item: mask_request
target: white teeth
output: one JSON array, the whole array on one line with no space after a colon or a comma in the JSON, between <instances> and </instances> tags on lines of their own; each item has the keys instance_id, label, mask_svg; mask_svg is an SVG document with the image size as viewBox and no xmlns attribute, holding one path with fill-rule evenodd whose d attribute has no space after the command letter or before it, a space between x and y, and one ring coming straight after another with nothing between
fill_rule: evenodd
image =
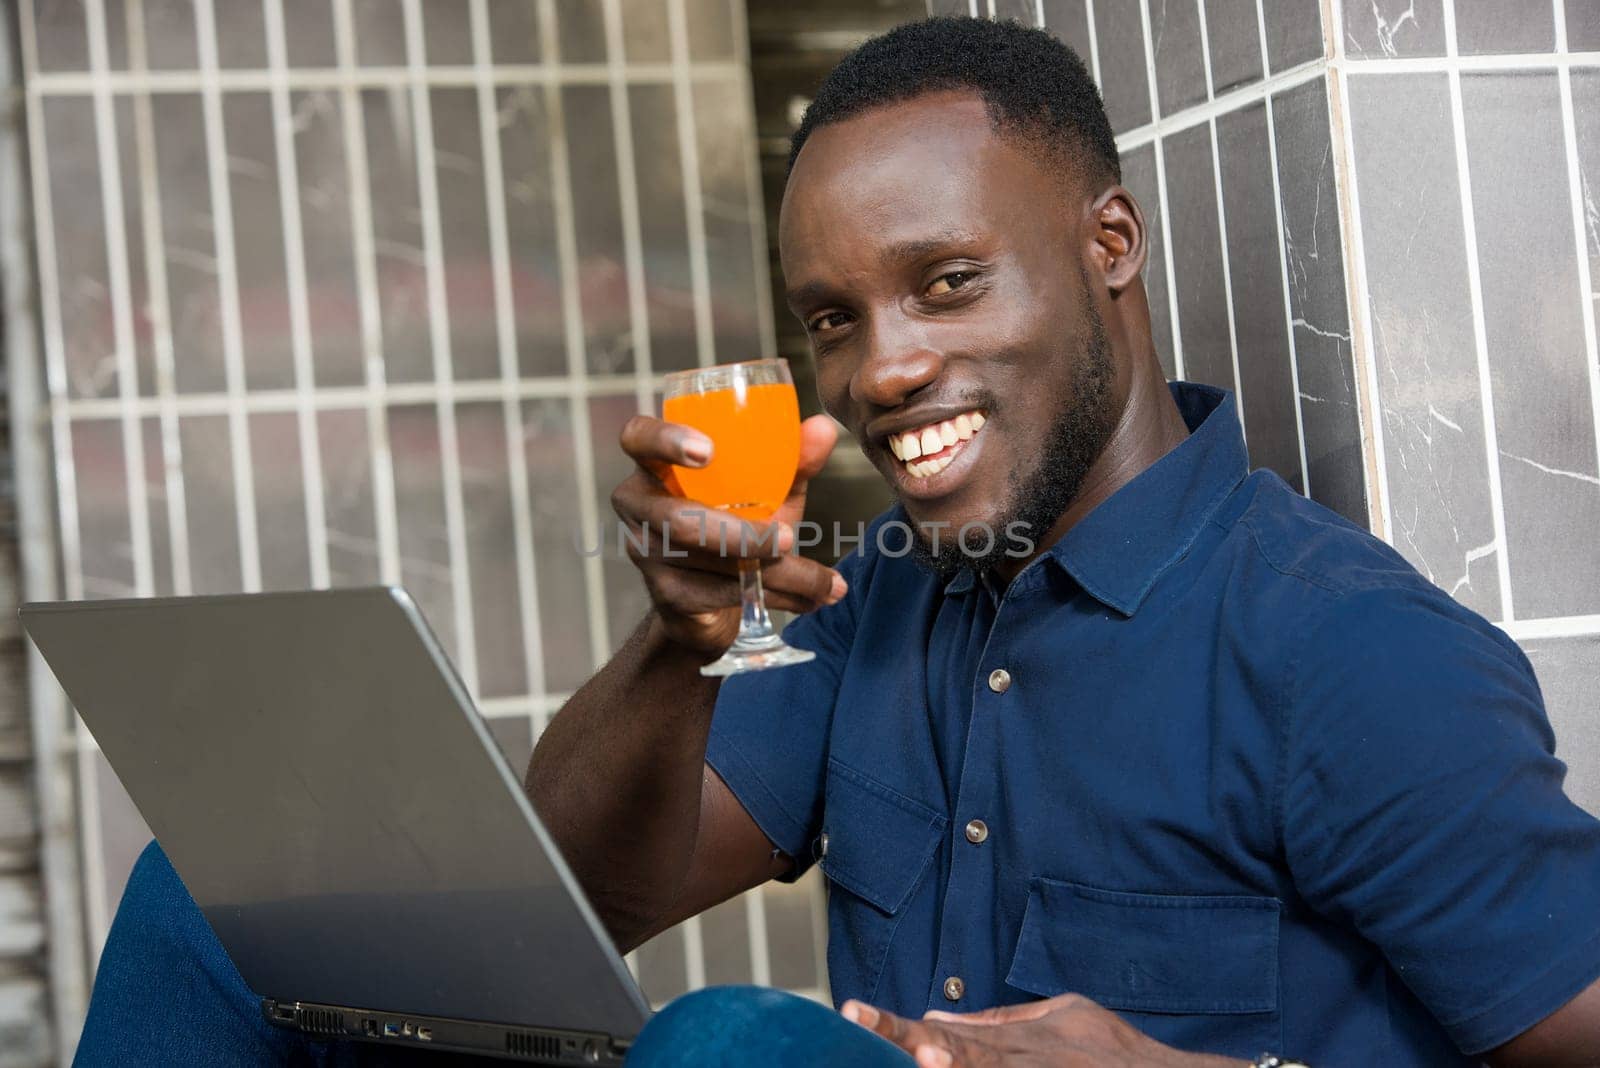
<instances>
[{"instance_id":1,"label":"white teeth","mask_svg":"<svg viewBox=\"0 0 1600 1068\"><path fill-rule=\"evenodd\" d=\"M918 459L922 454L919 436L914 432L908 432L901 436L900 443L900 449L903 461L911 461Z\"/></svg>"},{"instance_id":2,"label":"white teeth","mask_svg":"<svg viewBox=\"0 0 1600 1068\"><path fill-rule=\"evenodd\" d=\"M971 416L971 424L974 431L981 429L986 422L986 418L979 412L974 412Z\"/></svg>"},{"instance_id":3,"label":"white teeth","mask_svg":"<svg viewBox=\"0 0 1600 1068\"><path fill-rule=\"evenodd\" d=\"M944 421L938 428L941 441L943 446L947 447L956 443L959 439L958 435L954 426L950 421Z\"/></svg>"},{"instance_id":4,"label":"white teeth","mask_svg":"<svg viewBox=\"0 0 1600 1068\"><path fill-rule=\"evenodd\" d=\"M957 435L960 440L965 440L970 439L973 433L973 428L971 418L966 414L962 414L955 419L954 424Z\"/></svg>"},{"instance_id":5,"label":"white teeth","mask_svg":"<svg viewBox=\"0 0 1600 1068\"><path fill-rule=\"evenodd\" d=\"M888 444L891 451L896 458L902 460L904 459L900 443L900 438L896 435L890 435L888 439Z\"/></svg>"},{"instance_id":6,"label":"white teeth","mask_svg":"<svg viewBox=\"0 0 1600 1068\"><path fill-rule=\"evenodd\" d=\"M907 469L912 476L920 479L929 477L941 471L952 462L953 457L941 457L937 459L920 462L914 462L907 465Z\"/></svg>"},{"instance_id":7,"label":"white teeth","mask_svg":"<svg viewBox=\"0 0 1600 1068\"><path fill-rule=\"evenodd\" d=\"M939 452L944 446L937 429L931 427L922 431L920 442L922 455L928 455Z\"/></svg>"},{"instance_id":8,"label":"white teeth","mask_svg":"<svg viewBox=\"0 0 1600 1068\"><path fill-rule=\"evenodd\" d=\"M888 443L890 449L913 477L925 478L937 473L950 463L953 457L945 456L935 459L926 459L962 441L970 440L987 420L980 412L974 411L926 427L920 430L907 431L889 436Z\"/></svg>"}]
</instances>

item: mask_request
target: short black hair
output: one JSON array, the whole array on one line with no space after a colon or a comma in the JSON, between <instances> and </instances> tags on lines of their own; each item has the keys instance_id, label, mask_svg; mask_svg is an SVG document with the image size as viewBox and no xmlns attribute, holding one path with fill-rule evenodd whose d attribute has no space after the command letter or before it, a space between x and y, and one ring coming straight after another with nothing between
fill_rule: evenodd
<instances>
[{"instance_id":1,"label":"short black hair","mask_svg":"<svg viewBox=\"0 0 1600 1068\"><path fill-rule=\"evenodd\" d=\"M937 17L901 25L860 45L839 62L823 82L792 138L787 170L791 171L809 135L821 126L846 120L870 109L940 90L969 89L981 95L996 129L1016 133L1064 160L1089 164L1087 176L1121 182L1120 163L1114 136L1097 88L1083 62L1073 50L1050 33L1014 22L965 17Z\"/></svg>"}]
</instances>

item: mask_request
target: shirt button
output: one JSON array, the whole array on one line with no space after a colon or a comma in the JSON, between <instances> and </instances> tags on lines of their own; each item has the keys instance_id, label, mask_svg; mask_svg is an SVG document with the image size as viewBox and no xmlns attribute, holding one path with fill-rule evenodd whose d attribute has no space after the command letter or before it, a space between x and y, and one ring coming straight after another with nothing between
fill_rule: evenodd
<instances>
[{"instance_id":1,"label":"shirt button","mask_svg":"<svg viewBox=\"0 0 1600 1068\"><path fill-rule=\"evenodd\" d=\"M822 832L818 840L818 853L819 857L826 857L829 845L829 836L827 832Z\"/></svg>"},{"instance_id":2,"label":"shirt button","mask_svg":"<svg viewBox=\"0 0 1600 1068\"><path fill-rule=\"evenodd\" d=\"M959 1001L964 994L964 982L960 977L952 976L945 980L943 988L944 995L950 1002Z\"/></svg>"},{"instance_id":3,"label":"shirt button","mask_svg":"<svg viewBox=\"0 0 1600 1068\"><path fill-rule=\"evenodd\" d=\"M982 820L975 819L970 821L965 828L965 835L968 841L974 844L981 844L987 839L989 832L987 826Z\"/></svg>"},{"instance_id":4,"label":"shirt button","mask_svg":"<svg viewBox=\"0 0 1600 1068\"><path fill-rule=\"evenodd\" d=\"M1004 669L996 669L989 675L988 682L989 688L997 694L1007 692L1011 683L1011 675Z\"/></svg>"}]
</instances>

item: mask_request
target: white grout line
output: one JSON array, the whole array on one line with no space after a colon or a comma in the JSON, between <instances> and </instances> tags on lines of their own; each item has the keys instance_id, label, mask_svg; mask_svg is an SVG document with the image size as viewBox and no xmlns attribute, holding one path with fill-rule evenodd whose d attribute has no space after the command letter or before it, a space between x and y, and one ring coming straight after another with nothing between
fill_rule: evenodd
<instances>
[{"instance_id":1,"label":"white grout line","mask_svg":"<svg viewBox=\"0 0 1600 1068\"><path fill-rule=\"evenodd\" d=\"M1274 214L1283 293L1283 305L1293 392L1293 402L1302 479L1302 493L1310 499L1311 493L1302 408L1297 348L1291 292L1291 278L1287 262L1287 238L1284 218L1272 99L1265 100L1266 128L1273 188Z\"/></svg>"},{"instance_id":2,"label":"white grout line","mask_svg":"<svg viewBox=\"0 0 1600 1068\"><path fill-rule=\"evenodd\" d=\"M97 971L99 958L107 936L112 905L105 900L104 840L99 800L99 785L95 761L98 748L81 745L81 739L89 736L86 726L73 714L80 743L76 750L81 810L78 822L80 837L79 847L83 860L84 899L87 913L88 937L85 944L90 954L90 972Z\"/></svg>"},{"instance_id":3,"label":"white grout line","mask_svg":"<svg viewBox=\"0 0 1600 1068\"><path fill-rule=\"evenodd\" d=\"M1154 132L1148 140L1140 143L1152 143L1155 160L1158 192L1164 233L1163 252L1167 274L1167 289L1175 378L1183 380L1186 372L1182 346L1177 283L1175 268L1171 215L1164 160L1164 143L1159 135L1162 129L1156 83L1154 54L1148 7L1144 0L1139 0L1142 23L1142 34L1146 65L1147 88L1153 122L1139 129ZM1125 152L1136 146L1118 137L1117 144L1119 152Z\"/></svg>"},{"instance_id":4,"label":"white grout line","mask_svg":"<svg viewBox=\"0 0 1600 1068\"><path fill-rule=\"evenodd\" d=\"M264 0L267 51L273 80L270 92L273 115L275 153L285 247L286 281L295 385L290 398L297 422L304 493L311 583L314 588L327 588L330 580L319 432L313 404L314 379L298 173L294 137L294 123L288 88L285 23L282 0Z\"/></svg>"},{"instance_id":5,"label":"white grout line","mask_svg":"<svg viewBox=\"0 0 1600 1068\"><path fill-rule=\"evenodd\" d=\"M1035 25L1039 28L1045 28L1045 18L1043 4L1043 0L1035 0Z\"/></svg>"},{"instance_id":6,"label":"white grout line","mask_svg":"<svg viewBox=\"0 0 1600 1068\"><path fill-rule=\"evenodd\" d=\"M495 317L501 376L499 384L507 452L507 466L512 516L517 593L521 609L522 649L529 692L542 695L546 686L533 532L521 405L513 390L519 374L514 301L510 263L496 91L488 76L493 60L486 0L471 0L470 14L474 61L480 75L478 98L486 202L495 303ZM530 712L530 730L535 726Z\"/></svg>"},{"instance_id":7,"label":"white grout line","mask_svg":"<svg viewBox=\"0 0 1600 1068\"><path fill-rule=\"evenodd\" d=\"M1242 434L1248 445L1248 436L1245 426L1245 401L1239 359L1239 348L1236 331L1228 240L1220 163L1220 149L1215 119L1209 122L1210 139L1212 152L1220 246L1230 349L1234 381L1234 395Z\"/></svg>"},{"instance_id":8,"label":"white grout line","mask_svg":"<svg viewBox=\"0 0 1600 1068\"><path fill-rule=\"evenodd\" d=\"M685 956L685 974L687 989L691 991L704 988L706 981L703 928L700 915L694 915L685 919L679 927L684 940Z\"/></svg>"},{"instance_id":9,"label":"white grout line","mask_svg":"<svg viewBox=\"0 0 1600 1068\"><path fill-rule=\"evenodd\" d=\"M552 178L552 209L556 227L567 371L573 399L570 409L574 454L577 470L579 523L584 545L597 544L599 526L594 451L589 407L584 389L587 377L574 222L572 216L572 189L564 108L560 86L547 83L545 93ZM611 650L602 563L598 554L583 556L591 659L597 668L611 657ZM558 37L554 0L539 0L538 13L541 51L544 61L554 63ZM637 388L632 376L626 376L627 393Z\"/></svg>"},{"instance_id":10,"label":"white grout line","mask_svg":"<svg viewBox=\"0 0 1600 1068\"><path fill-rule=\"evenodd\" d=\"M365 406L376 538L378 545L380 581L391 586L402 582L393 458L388 426L387 387L376 259L369 163L367 154L363 100L359 91L351 84L340 89L340 106L360 328L361 349L366 387ZM335 0L334 9L336 51L341 68L357 68L353 15L350 0Z\"/></svg>"},{"instance_id":11,"label":"white grout line","mask_svg":"<svg viewBox=\"0 0 1600 1068\"><path fill-rule=\"evenodd\" d=\"M1207 103L1215 100L1214 76L1209 48L1209 32L1204 0L1195 0L1197 19L1204 73L1206 96Z\"/></svg>"},{"instance_id":12,"label":"white grout line","mask_svg":"<svg viewBox=\"0 0 1600 1068\"><path fill-rule=\"evenodd\" d=\"M61 595L57 553L69 574L78 567L75 493L67 419L51 417L49 395L58 388L65 393L58 280L43 120L37 100L15 91L38 67L31 4L21 4L17 23L0 19L0 84L8 95L5 132L0 134L0 276L3 297L4 347L10 362L5 369L17 507L20 589L25 600L51 600ZM39 958L50 986L49 1024L60 1063L72 1061L88 995L73 779L65 772L63 749L69 713L66 698L37 649L26 644L27 709L34 758L32 796L38 808L38 862L47 939ZM33 189L33 218L28 218L26 189ZM58 453L53 481L49 452L52 443ZM20 38L16 54L9 39L14 26ZM52 506L52 490L62 499ZM59 537L51 522L62 523Z\"/></svg>"},{"instance_id":13,"label":"white grout line","mask_svg":"<svg viewBox=\"0 0 1600 1068\"><path fill-rule=\"evenodd\" d=\"M803 880L808 887L814 968L819 984L825 988L829 987L827 955L829 938L829 920L824 879L819 869L815 870Z\"/></svg>"},{"instance_id":14,"label":"white grout line","mask_svg":"<svg viewBox=\"0 0 1600 1068\"><path fill-rule=\"evenodd\" d=\"M716 362L714 331L696 126L693 105L684 0L668 0L669 28L677 114L677 129L688 229L688 241L698 357L701 366L710 366Z\"/></svg>"},{"instance_id":15,"label":"white grout line","mask_svg":"<svg viewBox=\"0 0 1600 1068\"><path fill-rule=\"evenodd\" d=\"M1516 620L1500 624L1501 629L1509 636L1519 642L1538 639L1600 636L1600 615L1575 616Z\"/></svg>"},{"instance_id":16,"label":"white grout line","mask_svg":"<svg viewBox=\"0 0 1600 1068\"><path fill-rule=\"evenodd\" d=\"M614 151L616 157L632 352L637 383L637 402L640 413L654 414L654 397L650 390L652 355L644 270L644 254L641 233L638 179L633 149L631 103L623 76L624 58L623 17L619 0L601 0L608 64L613 76L609 91Z\"/></svg>"},{"instance_id":17,"label":"white grout line","mask_svg":"<svg viewBox=\"0 0 1600 1068\"><path fill-rule=\"evenodd\" d=\"M768 359L777 357L776 335L766 214L761 175L755 112L752 107L740 109L751 125L744 140L745 183L751 233L751 249L756 282L756 307L758 339L761 358ZM732 4L736 23L733 30L736 41L740 42L740 76L737 87L740 101L753 101L746 3Z\"/></svg>"},{"instance_id":18,"label":"white grout line","mask_svg":"<svg viewBox=\"0 0 1600 1068\"><path fill-rule=\"evenodd\" d=\"M172 564L173 593L181 597L192 593L191 558L188 541L186 491L183 478L181 437L177 413L171 402L175 392L175 355L165 257L164 223L159 198L158 175L151 98L146 93L132 97L147 293L147 312L151 325L155 385L158 401L168 533ZM127 37L131 69L144 71L147 61L142 0L129 0L127 20Z\"/></svg>"},{"instance_id":19,"label":"white grout line","mask_svg":"<svg viewBox=\"0 0 1600 1068\"><path fill-rule=\"evenodd\" d=\"M243 592L257 592L261 588L258 526L249 433L242 397L246 387L230 182L220 89L216 81L218 70L218 40L213 0L196 0L194 6L202 88L201 96L214 241L217 261L216 276L219 289L225 377L232 402L228 416L231 466L240 557L240 579Z\"/></svg>"},{"instance_id":20,"label":"white grout line","mask_svg":"<svg viewBox=\"0 0 1600 1068\"><path fill-rule=\"evenodd\" d=\"M344 410L386 401L394 405L436 403L442 391L434 382L406 382L387 384L380 393L368 385L327 387L318 390L266 389L248 392L243 399L248 412L295 412L304 404L308 410ZM576 400L637 394L639 383L633 375L609 375L578 379L528 378L507 383L497 378L455 382L450 392L457 402L498 401L509 395L522 399L557 399ZM174 411L183 415L225 415L231 399L220 393L182 393L169 398ZM54 403L61 413L74 419L116 417L123 409L117 398L58 399ZM143 416L160 415L162 404L158 397L137 397L128 402L133 411ZM648 384L653 393L662 389L666 375L653 375Z\"/></svg>"},{"instance_id":21,"label":"white grout line","mask_svg":"<svg viewBox=\"0 0 1600 1068\"><path fill-rule=\"evenodd\" d=\"M425 47L420 0L403 0L408 66L415 76L411 86L428 297L433 369L439 388L437 408L448 547L457 647L456 658L465 687L475 696L479 688L475 626L472 609L454 395L449 311L446 297L440 214L429 86L425 81Z\"/></svg>"},{"instance_id":22,"label":"white grout line","mask_svg":"<svg viewBox=\"0 0 1600 1068\"><path fill-rule=\"evenodd\" d=\"M196 70L148 71L141 74L108 70L100 72L51 71L34 75L24 89L36 95L91 95L101 91L117 94L141 92L195 94L204 90L204 80ZM408 67L367 67L353 68L291 68L282 72L287 86L294 90L335 90L343 88L407 89L417 80ZM523 87L531 85L609 85L611 76L606 64L561 64L555 61L533 65L496 65L488 74L495 86ZM279 75L270 68L219 70L216 84L224 92L269 92ZM419 80L431 87L474 88L479 80L479 72L472 66L436 66L423 69ZM629 63L623 76L629 84L671 85L676 74L670 63ZM693 79L714 84L738 77L739 63L730 61L696 62Z\"/></svg>"},{"instance_id":23,"label":"white grout line","mask_svg":"<svg viewBox=\"0 0 1600 1068\"><path fill-rule=\"evenodd\" d=\"M1101 74L1101 65L1098 47L1098 41L1095 14L1095 0L1085 0L1085 13L1088 30L1088 42L1090 51L1091 71L1097 87L1102 87Z\"/></svg>"},{"instance_id":24,"label":"white grout line","mask_svg":"<svg viewBox=\"0 0 1600 1068\"><path fill-rule=\"evenodd\" d=\"M1453 38L1447 42L1447 55L1442 57L1347 58L1351 74L1362 75L1373 74L1508 71L1546 71L1554 69L1589 68L1600 67L1600 52L1541 53L1516 53L1461 56L1457 52Z\"/></svg>"},{"instance_id":25,"label":"white grout line","mask_svg":"<svg viewBox=\"0 0 1600 1068\"><path fill-rule=\"evenodd\" d=\"M1325 61L1317 58L1297 65L1267 79L1216 96L1211 100L1122 133L1117 138L1118 149L1124 151L1199 125L1221 115L1302 84L1320 79L1328 68ZM1153 76L1153 57L1147 40L1147 62L1151 63Z\"/></svg>"},{"instance_id":26,"label":"white grout line","mask_svg":"<svg viewBox=\"0 0 1600 1068\"><path fill-rule=\"evenodd\" d=\"M1482 415L1491 510L1496 547L1496 562L1501 593L1501 623L1511 622L1515 617L1510 577L1493 392L1489 359L1467 141L1465 131L1459 66L1451 65L1448 69L1451 115L1457 166L1474 338L1482 403ZM1454 0L1446 0L1443 6L1447 53L1452 59L1456 54Z\"/></svg>"},{"instance_id":27,"label":"white grout line","mask_svg":"<svg viewBox=\"0 0 1600 1068\"><path fill-rule=\"evenodd\" d=\"M1335 60L1329 64L1327 101L1330 142L1336 181L1346 200L1339 213L1353 356L1358 374L1356 381L1358 427L1362 433L1364 482L1367 491L1369 520L1375 534L1393 544L1393 525L1375 341L1372 323L1361 220L1348 87L1342 60L1343 34L1335 34ZM1334 25L1342 25L1339 0L1332 0L1333 8L1329 16ZM1370 452L1365 448L1366 432L1370 430L1372 443ZM1339 151L1332 151L1332 138L1339 138Z\"/></svg>"},{"instance_id":28,"label":"white grout line","mask_svg":"<svg viewBox=\"0 0 1600 1068\"><path fill-rule=\"evenodd\" d=\"M1589 378L1593 427L1596 442L1597 471L1600 471L1600 348L1597 344L1596 327L1596 307L1592 295L1594 291L1588 247L1582 180L1576 138L1575 104L1569 69L1560 68L1559 85L1563 135L1567 162L1569 195L1572 211L1580 302L1585 343L1586 361ZM1564 0L1553 0L1557 51L1564 51L1568 46Z\"/></svg>"},{"instance_id":29,"label":"white grout line","mask_svg":"<svg viewBox=\"0 0 1600 1068\"><path fill-rule=\"evenodd\" d=\"M94 95L94 111L107 252L108 280L111 296L114 343L124 447L124 464L136 595L149 596L153 591L153 572L143 456L142 435L130 401L138 396L130 286L124 228L125 211L121 191L121 170L115 136L115 117L111 94L102 86ZM109 67L104 0L86 0L90 62L96 72L105 72Z\"/></svg>"}]
</instances>

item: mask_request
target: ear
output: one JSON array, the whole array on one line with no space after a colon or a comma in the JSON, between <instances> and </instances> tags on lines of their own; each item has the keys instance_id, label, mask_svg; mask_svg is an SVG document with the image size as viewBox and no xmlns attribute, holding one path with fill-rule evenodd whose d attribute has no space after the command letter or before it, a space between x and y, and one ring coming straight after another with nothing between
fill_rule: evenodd
<instances>
[{"instance_id":1,"label":"ear","mask_svg":"<svg viewBox=\"0 0 1600 1068\"><path fill-rule=\"evenodd\" d=\"M1101 192L1090 209L1091 238L1090 258L1101 271L1108 289L1113 293L1120 293L1139 276L1148 255L1145 220L1142 211L1132 193L1120 185L1113 185Z\"/></svg>"}]
</instances>

